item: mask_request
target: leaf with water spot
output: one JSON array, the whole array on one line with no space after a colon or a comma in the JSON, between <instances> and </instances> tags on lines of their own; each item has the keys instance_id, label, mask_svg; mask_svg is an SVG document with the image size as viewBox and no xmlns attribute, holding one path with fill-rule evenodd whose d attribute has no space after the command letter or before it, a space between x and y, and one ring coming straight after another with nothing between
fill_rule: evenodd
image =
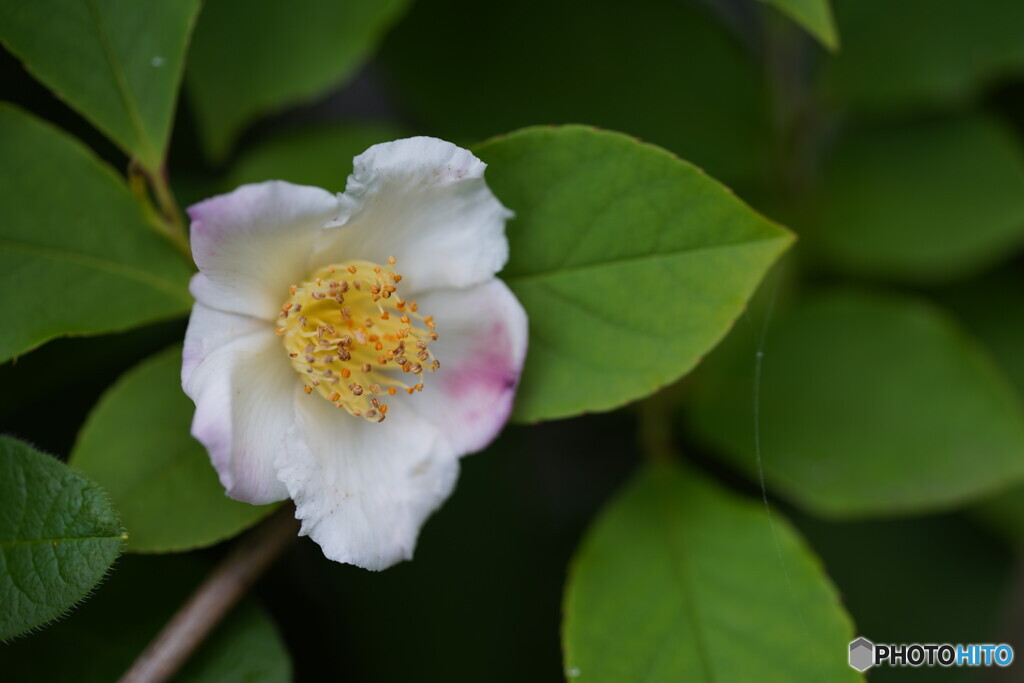
<instances>
[{"instance_id":1,"label":"leaf with water spot","mask_svg":"<svg viewBox=\"0 0 1024 683\"><path fill-rule=\"evenodd\" d=\"M99 486L55 459L11 438L0 436L0 641L55 619L84 597L99 582L121 550L125 536L116 514Z\"/></svg>"},{"instance_id":2,"label":"leaf with water spot","mask_svg":"<svg viewBox=\"0 0 1024 683\"><path fill-rule=\"evenodd\" d=\"M23 61L28 70L133 157L152 170L157 171L164 161L189 35L199 8L199 0L32 0L28 2L8 0L0 3L0 42Z\"/></svg>"}]
</instances>

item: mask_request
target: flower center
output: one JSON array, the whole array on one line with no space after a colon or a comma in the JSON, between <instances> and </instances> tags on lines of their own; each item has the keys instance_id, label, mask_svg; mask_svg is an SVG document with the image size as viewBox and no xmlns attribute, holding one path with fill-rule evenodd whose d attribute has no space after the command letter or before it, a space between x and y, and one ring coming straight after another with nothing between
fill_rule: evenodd
<instances>
[{"instance_id":1,"label":"flower center","mask_svg":"<svg viewBox=\"0 0 1024 683\"><path fill-rule=\"evenodd\" d=\"M440 368L427 345L437 338L432 317L419 316L417 302L402 299L396 290L402 276L380 265L364 261L347 261L319 269L306 281L290 287L290 297L282 307L277 329L295 369L303 379L306 395L315 392L352 415L376 422L383 421L388 411L387 396L395 396L400 389L410 395L423 389L423 372ZM396 261L392 256L388 261L393 266Z\"/></svg>"}]
</instances>

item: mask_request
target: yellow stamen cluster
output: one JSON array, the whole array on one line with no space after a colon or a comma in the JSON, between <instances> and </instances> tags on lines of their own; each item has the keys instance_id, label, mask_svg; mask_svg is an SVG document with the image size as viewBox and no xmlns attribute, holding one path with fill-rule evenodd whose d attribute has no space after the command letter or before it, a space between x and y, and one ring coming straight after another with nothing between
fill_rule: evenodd
<instances>
[{"instance_id":1,"label":"yellow stamen cluster","mask_svg":"<svg viewBox=\"0 0 1024 683\"><path fill-rule=\"evenodd\" d=\"M377 422L383 421L388 412L387 396L394 396L400 390L410 394L423 389L423 372L437 370L440 365L429 350L429 342L437 339L432 316L420 317L416 301L407 301L398 296L397 286L402 276L380 265L364 261L348 261L327 266L314 272L309 280L290 287L290 297L282 307L277 328L294 368L303 377L305 394L317 393L354 416ZM387 262L393 266L396 260L392 256Z\"/></svg>"}]
</instances>

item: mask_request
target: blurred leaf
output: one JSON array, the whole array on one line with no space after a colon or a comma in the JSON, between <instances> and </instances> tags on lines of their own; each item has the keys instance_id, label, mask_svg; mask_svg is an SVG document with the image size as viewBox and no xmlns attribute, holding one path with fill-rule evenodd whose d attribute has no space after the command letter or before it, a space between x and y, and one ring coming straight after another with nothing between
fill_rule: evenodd
<instances>
[{"instance_id":1,"label":"blurred leaf","mask_svg":"<svg viewBox=\"0 0 1024 683\"><path fill-rule=\"evenodd\" d=\"M857 625L857 634L879 643L977 643L1000 642L1008 635L1001 629L1004 610L1010 606L1013 557L981 528L960 516L947 515L922 518L850 523L826 522L797 515L792 519L820 556ZM869 674L870 683L938 683L995 681L1004 679L986 677L981 670L964 667L875 667Z\"/></svg>"},{"instance_id":2,"label":"blurred leaf","mask_svg":"<svg viewBox=\"0 0 1024 683\"><path fill-rule=\"evenodd\" d=\"M145 167L158 172L163 162L172 123L185 50L199 4L198 0L150 0L141 3L133 0L5 0L0 3L0 37L5 47L22 60L29 71Z\"/></svg>"},{"instance_id":3,"label":"blurred leaf","mask_svg":"<svg viewBox=\"0 0 1024 683\"><path fill-rule=\"evenodd\" d=\"M401 87L400 93L435 134L448 139L480 140L518 128L540 124L584 123L627 132L679 154L718 177L736 183L764 171L772 142L766 87L753 57L708 11L694 3L670 1L632 3L627 9L615 0L573 0L553 3L541 0L489 4L484 12L475 0L439 0L418 3L389 37L381 51L381 58ZM468 36L479 36L479 45L467 46Z\"/></svg>"},{"instance_id":4,"label":"blurred leaf","mask_svg":"<svg viewBox=\"0 0 1024 683\"><path fill-rule=\"evenodd\" d=\"M0 361L25 352L56 336L114 331L186 313L192 304L187 285L190 269L175 250L149 227L139 205L119 178L78 143L56 129L15 108L0 105L0 156L7 166L0 178L0 285L7 293L5 324L0 329Z\"/></svg>"},{"instance_id":5,"label":"blurred leaf","mask_svg":"<svg viewBox=\"0 0 1024 683\"><path fill-rule=\"evenodd\" d=\"M227 498L205 451L188 433L195 407L181 390L181 350L177 346L151 358L124 375L99 401L81 432L70 463L101 484L113 499L129 532L128 552L160 552L185 550L212 544L237 534L270 512L275 506L254 506Z\"/></svg>"},{"instance_id":6,"label":"blurred leaf","mask_svg":"<svg viewBox=\"0 0 1024 683\"><path fill-rule=\"evenodd\" d=\"M681 470L669 463L658 463L641 472L597 519L577 553L567 586L563 635L567 678L574 681L627 681L855 681L863 679L848 666L843 655L854 631L819 563L788 523L776 514L770 521L760 503L735 497L690 470Z\"/></svg>"},{"instance_id":7,"label":"blurred leaf","mask_svg":"<svg viewBox=\"0 0 1024 683\"><path fill-rule=\"evenodd\" d=\"M1018 394L1024 396L1024 354L1020 353L1024 346L1024 316L1016 314L1024 309L1024 275L1019 268L1012 267L969 282L956 284L936 292L938 297L993 354L997 363L1018 390Z\"/></svg>"},{"instance_id":8,"label":"blurred leaf","mask_svg":"<svg viewBox=\"0 0 1024 683\"><path fill-rule=\"evenodd\" d=\"M1024 479L1024 412L1017 397L985 353L937 308L912 297L842 291L818 295L770 322L764 349L760 403L763 472L771 488L811 511L832 516L854 516L904 514L959 504ZM756 477L752 409L754 345L750 335L732 335L695 378L689 405L691 422L699 435Z\"/></svg>"},{"instance_id":9,"label":"blurred leaf","mask_svg":"<svg viewBox=\"0 0 1024 683\"><path fill-rule=\"evenodd\" d=\"M1024 71L1024 4L1017 0L974 0L970 2L936 2L932 0L834 0L836 21L843 38L843 51L828 61L823 72L823 86L828 97L837 104L871 112L964 103L998 79Z\"/></svg>"},{"instance_id":10,"label":"blurred leaf","mask_svg":"<svg viewBox=\"0 0 1024 683\"><path fill-rule=\"evenodd\" d=\"M86 595L101 579L122 549L124 536L115 512L98 486L55 459L11 438L0 436L0 641L9 638L58 617Z\"/></svg>"},{"instance_id":11,"label":"blurred leaf","mask_svg":"<svg viewBox=\"0 0 1024 683\"><path fill-rule=\"evenodd\" d=\"M172 681L179 683L289 683L293 681L288 652L271 618L252 601L242 603L212 635Z\"/></svg>"},{"instance_id":12,"label":"blurred leaf","mask_svg":"<svg viewBox=\"0 0 1024 683\"><path fill-rule=\"evenodd\" d=\"M511 256L502 274L530 315L530 348L514 416L523 422L611 409L647 395L685 374L722 338L768 268L791 241L790 233L752 211L727 190L696 168L659 149L619 134L573 126L527 129L483 144L475 151L490 165L486 179L497 195L517 216L508 226Z\"/></svg>"},{"instance_id":13,"label":"blurred leaf","mask_svg":"<svg viewBox=\"0 0 1024 683\"><path fill-rule=\"evenodd\" d=\"M1024 316L1015 313L1024 310L1024 280L1017 269L990 274L982 279L951 287L939 293L940 300L949 305L968 328L993 354L999 366L1017 389L1018 396L1024 396L1024 354L1020 353L1024 345ZM1024 548L1024 486L1017 486L981 502L972 508L970 512L1013 544Z\"/></svg>"},{"instance_id":14,"label":"blurred leaf","mask_svg":"<svg viewBox=\"0 0 1024 683\"><path fill-rule=\"evenodd\" d=\"M839 40L831 7L830 0L761 0L771 4L806 30L828 49L834 52L839 49Z\"/></svg>"},{"instance_id":15,"label":"blurred leaf","mask_svg":"<svg viewBox=\"0 0 1024 683\"><path fill-rule=\"evenodd\" d=\"M0 656L6 681L74 681L78 683L107 683L118 680L203 578L202 566L189 557L152 557L127 556L121 559L100 593L66 618L41 634L0 645ZM172 680L178 683L284 683L291 681L291 666L288 655L272 622L252 600L245 600L229 614Z\"/></svg>"},{"instance_id":16,"label":"blurred leaf","mask_svg":"<svg viewBox=\"0 0 1024 683\"><path fill-rule=\"evenodd\" d=\"M224 160L244 128L262 116L296 103L309 101L346 80L374 48L384 32L404 11L410 0L297 0L283 4L274 0L206 0L189 56L186 79L202 142L212 160Z\"/></svg>"},{"instance_id":17,"label":"blurred leaf","mask_svg":"<svg viewBox=\"0 0 1024 683\"><path fill-rule=\"evenodd\" d=\"M347 176L353 172L353 158L374 144L405 137L407 133L397 126L367 123L363 124L339 124L303 129L279 136L252 148L240 158L229 175L227 184L228 190L246 183L277 179L285 180L295 183L320 187L337 192L344 192Z\"/></svg>"},{"instance_id":18,"label":"blurred leaf","mask_svg":"<svg viewBox=\"0 0 1024 683\"><path fill-rule=\"evenodd\" d=\"M801 233L808 245L831 264L848 271L910 282L940 281L963 276L1005 258L1009 250L1024 245L1024 157L1014 134L996 121L978 114L959 118L915 123L878 129L854 131L842 138L827 162L822 181L819 209Z\"/></svg>"},{"instance_id":19,"label":"blurred leaf","mask_svg":"<svg viewBox=\"0 0 1024 683\"><path fill-rule=\"evenodd\" d=\"M1002 537L1009 544L1019 548L1024 547L1024 487L1018 486L984 500L969 510L972 515Z\"/></svg>"}]
</instances>

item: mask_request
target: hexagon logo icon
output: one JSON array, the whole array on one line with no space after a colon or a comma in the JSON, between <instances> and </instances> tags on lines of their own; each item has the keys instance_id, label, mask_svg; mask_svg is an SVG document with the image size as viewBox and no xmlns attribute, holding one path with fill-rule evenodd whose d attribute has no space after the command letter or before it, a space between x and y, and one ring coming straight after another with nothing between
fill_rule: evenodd
<instances>
[{"instance_id":1,"label":"hexagon logo icon","mask_svg":"<svg viewBox=\"0 0 1024 683\"><path fill-rule=\"evenodd\" d=\"M849 665L857 671L862 672L873 666L874 662L874 644L870 641L863 637L859 637L850 643L849 648Z\"/></svg>"}]
</instances>

